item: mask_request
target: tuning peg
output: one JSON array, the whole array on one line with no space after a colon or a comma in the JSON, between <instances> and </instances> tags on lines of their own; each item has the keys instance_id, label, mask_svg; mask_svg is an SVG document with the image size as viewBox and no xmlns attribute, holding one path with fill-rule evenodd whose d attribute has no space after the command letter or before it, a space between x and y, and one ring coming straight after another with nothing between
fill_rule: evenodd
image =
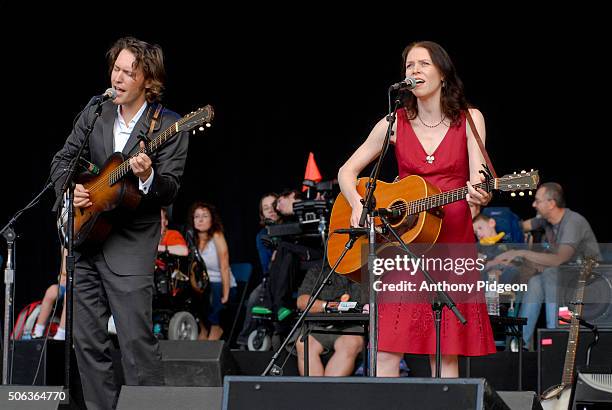
<instances>
[{"instance_id":1,"label":"tuning peg","mask_svg":"<svg viewBox=\"0 0 612 410\"><path fill-rule=\"evenodd\" d=\"M516 193L514 192L512 192L511 195L512 197L516 197Z\"/></svg>"},{"instance_id":2,"label":"tuning peg","mask_svg":"<svg viewBox=\"0 0 612 410\"><path fill-rule=\"evenodd\" d=\"M196 130L195 130L192 131L194 136L196 134Z\"/></svg>"},{"instance_id":3,"label":"tuning peg","mask_svg":"<svg viewBox=\"0 0 612 410\"><path fill-rule=\"evenodd\" d=\"M211 123L207 123L204 125L208 128L209 128L213 125Z\"/></svg>"},{"instance_id":4,"label":"tuning peg","mask_svg":"<svg viewBox=\"0 0 612 410\"><path fill-rule=\"evenodd\" d=\"M523 170L522 169L521 174L525 174L526 172L527 171Z\"/></svg>"},{"instance_id":5,"label":"tuning peg","mask_svg":"<svg viewBox=\"0 0 612 410\"><path fill-rule=\"evenodd\" d=\"M203 131L206 129L202 126L200 126L199 129L199 131Z\"/></svg>"},{"instance_id":6,"label":"tuning peg","mask_svg":"<svg viewBox=\"0 0 612 410\"><path fill-rule=\"evenodd\" d=\"M519 196L523 197L525 194L522 190L520 193L519 191Z\"/></svg>"},{"instance_id":7,"label":"tuning peg","mask_svg":"<svg viewBox=\"0 0 612 410\"><path fill-rule=\"evenodd\" d=\"M515 171L512 173L515 175L518 173Z\"/></svg>"},{"instance_id":8,"label":"tuning peg","mask_svg":"<svg viewBox=\"0 0 612 410\"><path fill-rule=\"evenodd\" d=\"M535 169L531 168L530 172L534 172L534 170Z\"/></svg>"},{"instance_id":9,"label":"tuning peg","mask_svg":"<svg viewBox=\"0 0 612 410\"><path fill-rule=\"evenodd\" d=\"M528 193L529 196L532 196L533 194L532 190L529 190Z\"/></svg>"}]
</instances>

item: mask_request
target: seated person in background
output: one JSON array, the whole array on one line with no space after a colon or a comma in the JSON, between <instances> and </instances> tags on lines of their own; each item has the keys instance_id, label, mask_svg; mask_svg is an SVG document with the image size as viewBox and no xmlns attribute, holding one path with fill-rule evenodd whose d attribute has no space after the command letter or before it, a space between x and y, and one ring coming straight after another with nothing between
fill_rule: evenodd
<instances>
[{"instance_id":1,"label":"seated person in background","mask_svg":"<svg viewBox=\"0 0 612 410\"><path fill-rule=\"evenodd\" d=\"M272 258L273 250L269 245L268 247L263 239L267 233L266 226L279 222L280 216L275 208L275 204L279 196L275 193L267 193L261 197L259 205L259 215L261 228L256 237L256 243L258 254L262 269L262 273L268 273L270 264Z\"/></svg>"},{"instance_id":2,"label":"seated person in background","mask_svg":"<svg viewBox=\"0 0 612 410\"><path fill-rule=\"evenodd\" d=\"M221 312L228 301L235 294L237 285L230 269L228 247L224 234L221 220L214 206L203 202L195 202L190 209L188 223L194 234L195 245L206 267L210 283L210 304L206 320L206 324L200 321L200 333L197 340L219 340L224 332L220 325Z\"/></svg>"},{"instance_id":3,"label":"seated person in background","mask_svg":"<svg viewBox=\"0 0 612 410\"><path fill-rule=\"evenodd\" d=\"M302 200L301 193L297 190L287 190L278 197L276 204L276 210L283 220L283 222L294 219L293 204Z\"/></svg>"},{"instance_id":4,"label":"seated person in background","mask_svg":"<svg viewBox=\"0 0 612 410\"><path fill-rule=\"evenodd\" d=\"M273 312L276 312L277 318L281 321L290 315L294 304L292 293L302 281L303 268L300 271L300 262L318 261L323 258L321 243L315 246L303 237L289 239L283 238L278 244L272 258L270 266L270 288ZM297 221L293 208L294 203L301 201L301 193L297 190L288 190L281 194L276 202L276 209L283 223L293 222ZM320 242L319 238L315 239Z\"/></svg>"},{"instance_id":5,"label":"seated person in background","mask_svg":"<svg viewBox=\"0 0 612 410\"><path fill-rule=\"evenodd\" d=\"M167 208L163 207L161 209L161 232L160 241L158 245L158 252L168 252L173 255L184 256L188 256L188 249L186 241L179 231L168 229L169 220L168 217L168 212Z\"/></svg>"},{"instance_id":6,"label":"seated person in background","mask_svg":"<svg viewBox=\"0 0 612 410\"><path fill-rule=\"evenodd\" d=\"M544 229L549 251L515 250L510 250L497 256L491 263L504 264L509 264L516 258L522 258L536 265L541 273L535 275L528 281L528 288L519 312L519 316L528 318L528 322L523 329L523 338L527 346L531 340L540 311L542 302L546 302L546 322L547 328L556 328L558 312L557 295L558 277L559 273L558 266L568 262L573 262L580 258L593 257L599 260L601 256L596 238L587 220L581 215L566 207L562 186L557 183L549 182L541 185L537 191L532 205L540 216L523 222L523 230L528 231Z\"/></svg>"},{"instance_id":7,"label":"seated person in background","mask_svg":"<svg viewBox=\"0 0 612 410\"><path fill-rule=\"evenodd\" d=\"M514 265L494 264L493 261L497 255L511 249L511 245L506 242L507 237L504 232L496 232L496 220L482 213L480 213L473 218L473 226L475 235L478 240L478 252L486 258L487 262L483 273L486 280L486 273L491 273L495 275L497 281L503 283L516 283L520 272Z\"/></svg>"},{"instance_id":8,"label":"seated person in background","mask_svg":"<svg viewBox=\"0 0 612 410\"><path fill-rule=\"evenodd\" d=\"M277 193L267 193L262 196L259 203L259 221L261 228L256 237L256 245L263 275L267 277L273 253L273 247L264 240L267 235L267 231L266 226L279 222L280 217L275 208L275 204L278 197ZM252 308L260 303L260 299L262 299L263 283L260 283L250 294L245 307L245 318L242 329L236 341L238 345L246 346L248 341L249 334L255 329L252 317Z\"/></svg>"},{"instance_id":9,"label":"seated person in background","mask_svg":"<svg viewBox=\"0 0 612 410\"><path fill-rule=\"evenodd\" d=\"M356 358L362 350L364 345L363 336L351 335L313 333L309 335L309 376L347 376L352 375ZM360 302L360 288L358 284L341 275L334 274L317 299L311 309L310 313L319 313L324 312L327 304L331 302L350 301ZM297 305L300 310L305 309L309 301L311 293L317 289L320 281L325 277L330 268L326 265L324 271L320 274L320 268L314 267L309 269L298 291ZM296 344L299 374L304 375L304 344L301 340L301 335L298 335ZM364 330L361 326L355 325L344 326L340 325L332 325L336 329L356 332ZM324 367L320 356L331 351L335 352Z\"/></svg>"},{"instance_id":10,"label":"seated person in background","mask_svg":"<svg viewBox=\"0 0 612 410\"><path fill-rule=\"evenodd\" d=\"M53 284L47 289L41 303L41 308L32 336L34 338L39 338L43 337L48 320L52 312L52 311L57 299L57 304L63 304L59 327L53 338L56 340L65 340L65 331L66 309L65 303L62 303L66 292L66 268L65 263L66 251L62 246L62 259L60 271L59 284Z\"/></svg>"}]
</instances>

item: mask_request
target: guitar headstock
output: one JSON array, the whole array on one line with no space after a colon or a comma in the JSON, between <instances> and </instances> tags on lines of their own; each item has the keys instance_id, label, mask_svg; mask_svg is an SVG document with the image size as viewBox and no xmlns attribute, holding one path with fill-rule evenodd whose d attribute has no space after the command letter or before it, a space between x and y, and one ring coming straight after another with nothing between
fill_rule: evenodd
<instances>
[{"instance_id":1,"label":"guitar headstock","mask_svg":"<svg viewBox=\"0 0 612 410\"><path fill-rule=\"evenodd\" d=\"M587 278L591 275L592 269L598 265L597 261L594 257L590 256L586 256L583 261L582 264L582 269L580 274L582 278Z\"/></svg>"},{"instance_id":2,"label":"guitar headstock","mask_svg":"<svg viewBox=\"0 0 612 410\"><path fill-rule=\"evenodd\" d=\"M209 127L211 122L214 117L214 111L211 105L206 105L180 119L177 123L178 127L178 131L189 131L193 130L197 127L205 126Z\"/></svg>"},{"instance_id":3,"label":"guitar headstock","mask_svg":"<svg viewBox=\"0 0 612 410\"><path fill-rule=\"evenodd\" d=\"M495 178L495 188L502 191L510 191L512 196L516 196L516 191L521 191L517 194L520 196L524 196L526 190L530 196L533 190L537 189L539 182L539 175L537 170L531 170L529 173L523 170L519 173L507 174L500 178Z\"/></svg>"}]
</instances>

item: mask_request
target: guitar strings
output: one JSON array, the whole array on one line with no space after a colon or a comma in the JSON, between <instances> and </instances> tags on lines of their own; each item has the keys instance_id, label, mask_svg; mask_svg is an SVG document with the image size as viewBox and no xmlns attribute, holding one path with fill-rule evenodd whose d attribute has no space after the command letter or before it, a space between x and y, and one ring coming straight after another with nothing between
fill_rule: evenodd
<instances>
[{"instance_id":1,"label":"guitar strings","mask_svg":"<svg viewBox=\"0 0 612 410\"><path fill-rule=\"evenodd\" d=\"M119 174L129 172L129 160L137 156L141 153L145 153L147 150L151 151L155 150L162 144L161 140L164 139L164 141L171 136L171 131L177 123L179 126L183 125L186 120L191 119L191 116L187 116L182 118L172 125L152 141L149 142L146 150L141 149L134 155L130 157L110 172L107 178L101 178L92 185L87 188L90 192L95 192L106 186L111 186L115 183L111 182L113 178L119 180L123 175Z\"/></svg>"},{"instance_id":2,"label":"guitar strings","mask_svg":"<svg viewBox=\"0 0 612 410\"><path fill-rule=\"evenodd\" d=\"M402 212L406 211L410 211L410 215L421 212L429 208L435 207L434 205L439 202L440 202L450 198L452 203L455 196L458 198L467 195L467 187L462 187L454 190L441 193L428 197L415 200L408 203L401 203L392 205L389 209L394 210L398 210ZM486 187L486 183L485 182L474 185L475 188L482 188ZM426 209L419 209L423 207ZM437 206L444 205L441 204Z\"/></svg>"}]
</instances>

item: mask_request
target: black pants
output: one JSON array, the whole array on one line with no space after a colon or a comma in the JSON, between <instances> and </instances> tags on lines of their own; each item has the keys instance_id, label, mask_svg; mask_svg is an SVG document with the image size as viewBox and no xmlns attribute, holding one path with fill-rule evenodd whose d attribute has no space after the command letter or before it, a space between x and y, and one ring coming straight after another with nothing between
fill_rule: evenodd
<instances>
[{"instance_id":1,"label":"black pants","mask_svg":"<svg viewBox=\"0 0 612 410\"><path fill-rule=\"evenodd\" d=\"M90 256L80 258L76 265L74 291L74 345L86 404L89 410L115 408L118 397L119 387L115 383L110 352L111 342L107 329L109 316L113 315L122 356L122 366L127 385L164 385L159 344L152 331L152 301L153 279L152 275L137 275L119 276L112 272L100 252Z\"/></svg>"}]
</instances>

